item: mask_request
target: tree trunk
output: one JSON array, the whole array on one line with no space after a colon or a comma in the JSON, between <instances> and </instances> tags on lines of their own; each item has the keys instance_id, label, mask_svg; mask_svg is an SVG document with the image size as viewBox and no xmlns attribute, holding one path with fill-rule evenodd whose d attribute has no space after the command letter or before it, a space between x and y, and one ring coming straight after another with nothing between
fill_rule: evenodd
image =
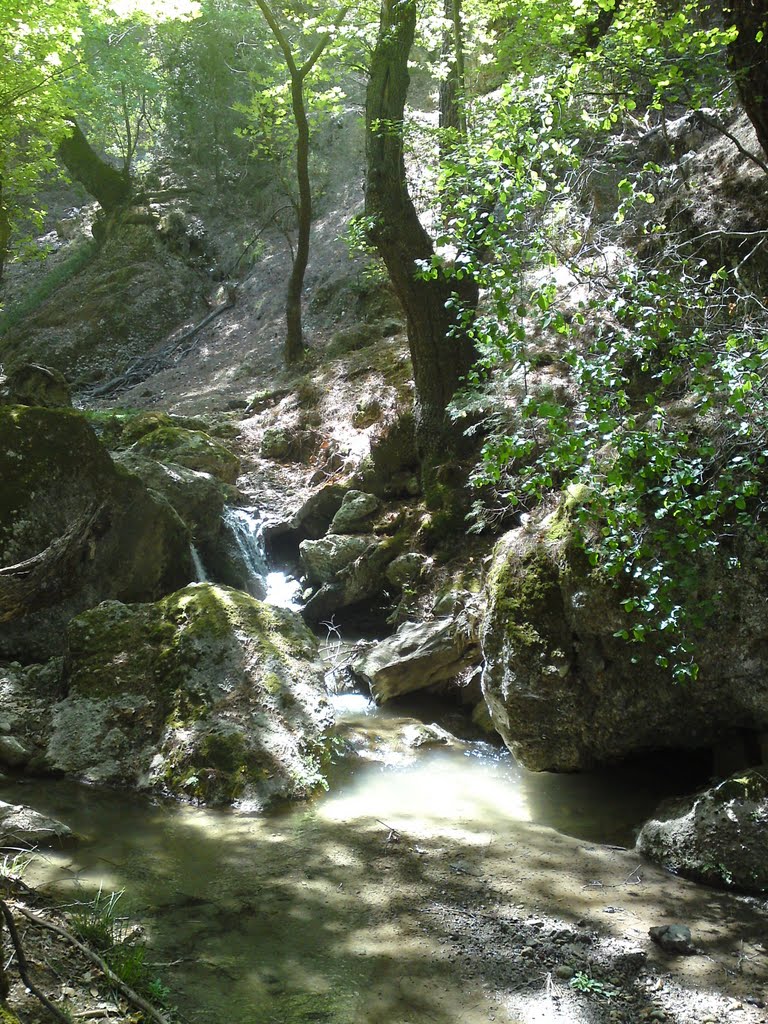
<instances>
[{"instance_id":1,"label":"tree trunk","mask_svg":"<svg viewBox=\"0 0 768 1024\"><path fill-rule=\"evenodd\" d=\"M421 265L431 266L434 250L432 241L420 222L408 191L403 150L403 118L409 79L407 64L416 26L416 0L382 0L380 31L372 57L366 104L366 141L367 175L365 208L371 224L370 237L386 265L394 289L405 311L416 392L417 445L422 462L449 458L456 449L458 436L447 419L446 408L461 381L476 359L476 351L466 334L458 329L458 317L452 302L454 292L460 291L460 300L472 309L477 304L478 290L473 280L453 281L442 274L435 279L423 280L418 272Z\"/></svg>"},{"instance_id":2,"label":"tree trunk","mask_svg":"<svg viewBox=\"0 0 768 1024\"><path fill-rule=\"evenodd\" d=\"M466 134L466 117L464 109L465 87L463 34L461 15L461 0L444 0L444 16L451 24L451 28L446 28L443 35L442 55L448 69L446 78L441 81L439 87L439 125L441 129L450 129L457 139L463 139ZM441 136L440 142L441 156L447 155L453 147L449 138Z\"/></svg>"},{"instance_id":3,"label":"tree trunk","mask_svg":"<svg viewBox=\"0 0 768 1024\"><path fill-rule=\"evenodd\" d=\"M768 154L768 0L725 0L724 13L726 24L734 24L738 29L738 38L728 46L729 60L743 105L755 129L759 143L764 153Z\"/></svg>"},{"instance_id":4,"label":"tree trunk","mask_svg":"<svg viewBox=\"0 0 768 1024\"><path fill-rule=\"evenodd\" d=\"M2 174L0 177L0 281L2 281L8 252L11 233L11 226L9 213L7 205L4 199L3 182Z\"/></svg>"},{"instance_id":5,"label":"tree trunk","mask_svg":"<svg viewBox=\"0 0 768 1024\"><path fill-rule=\"evenodd\" d=\"M309 129L304 100L304 76L298 71L291 70L292 109L297 130L297 149L296 162L299 197L297 211L298 229L297 246L287 290L286 303L287 332L285 350L285 361L290 366L300 360L305 350L302 322L302 291L309 255L312 214L312 197L309 170Z\"/></svg>"},{"instance_id":6,"label":"tree trunk","mask_svg":"<svg viewBox=\"0 0 768 1024\"><path fill-rule=\"evenodd\" d=\"M89 194L97 200L105 212L109 213L128 202L131 194L131 181L95 153L77 123L72 120L70 135L62 140L57 151L60 159L74 179L80 182Z\"/></svg>"}]
</instances>

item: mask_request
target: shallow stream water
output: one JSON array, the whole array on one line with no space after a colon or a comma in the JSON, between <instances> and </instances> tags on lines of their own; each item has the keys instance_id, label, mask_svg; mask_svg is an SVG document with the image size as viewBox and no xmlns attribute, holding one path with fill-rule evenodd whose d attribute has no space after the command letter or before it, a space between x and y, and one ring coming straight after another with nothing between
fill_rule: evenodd
<instances>
[{"instance_id":1,"label":"shallow stream water","mask_svg":"<svg viewBox=\"0 0 768 1024\"><path fill-rule=\"evenodd\" d=\"M129 795L49 781L1 786L0 799L29 804L66 822L84 838L74 849L38 855L29 870L32 883L43 883L62 902L88 898L97 890L124 890L121 906L144 923L161 974L186 1018L206 1024L289 1024L293 1021L326 1021L343 1024L489 1020L487 1006L464 989L452 993L438 940L419 924L455 881L477 889L479 850L510 858L540 826L593 843L631 844L633 829L657 802L660 787L631 776L557 776L525 772L505 751L477 739L412 750L407 734L440 714L438 706L423 702L392 709L375 709L361 696L337 697L339 747L347 750L331 772L330 791L310 804L258 818L200 808L149 802Z\"/></svg>"}]
</instances>

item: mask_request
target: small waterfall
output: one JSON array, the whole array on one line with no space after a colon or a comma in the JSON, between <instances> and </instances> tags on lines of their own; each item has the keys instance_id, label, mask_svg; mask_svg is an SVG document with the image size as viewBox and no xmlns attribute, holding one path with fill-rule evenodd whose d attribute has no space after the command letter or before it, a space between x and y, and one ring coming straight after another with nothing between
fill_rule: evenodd
<instances>
[{"instance_id":1,"label":"small waterfall","mask_svg":"<svg viewBox=\"0 0 768 1024\"><path fill-rule=\"evenodd\" d=\"M233 538L248 576L248 592L253 596L275 606L298 609L301 589L299 582L285 573L270 571L267 561L262 520L258 512L244 508L228 507L224 513L224 520Z\"/></svg>"},{"instance_id":2,"label":"small waterfall","mask_svg":"<svg viewBox=\"0 0 768 1024\"><path fill-rule=\"evenodd\" d=\"M201 583L209 582L209 578L207 574L198 550L194 544L190 542L190 552L195 572L195 581Z\"/></svg>"}]
</instances>

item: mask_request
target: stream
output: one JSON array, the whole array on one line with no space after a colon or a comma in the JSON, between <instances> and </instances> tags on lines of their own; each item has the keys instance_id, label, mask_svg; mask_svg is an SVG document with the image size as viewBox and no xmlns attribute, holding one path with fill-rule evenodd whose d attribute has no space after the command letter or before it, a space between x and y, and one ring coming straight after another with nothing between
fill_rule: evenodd
<instances>
[{"instance_id":1,"label":"stream","mask_svg":"<svg viewBox=\"0 0 768 1024\"><path fill-rule=\"evenodd\" d=\"M640 787L633 776L558 776L526 772L504 751L482 740L458 740L446 746L411 749L402 740L422 720L456 726L456 715L427 700L379 710L359 695L336 696L339 744L348 750L332 769L329 792L311 803L263 817L164 803L51 780L0 786L0 799L27 803L68 823L84 840L73 849L38 854L24 877L66 902L91 898L97 890L122 891L121 912L139 919L149 935L154 960L170 966L158 970L184 1015L194 1021L251 1024L315 1020L343 1024L429 1020L489 1020L484 996L458 1014L442 1017L440 1007L449 989L441 937L424 931L416 907L438 900L474 907L490 854L509 859L514 848L532 850L543 835L549 847L557 833L593 843L632 843L632 830L656 802L660 785ZM437 1016L410 1016L413 1005L429 1004ZM448 1001L467 1003L463 989Z\"/></svg>"},{"instance_id":2,"label":"stream","mask_svg":"<svg viewBox=\"0 0 768 1024\"><path fill-rule=\"evenodd\" d=\"M359 693L332 697L337 713L335 757L327 791L310 802L258 817L160 801L54 780L26 780L0 784L0 800L26 804L65 822L83 838L72 848L35 854L24 878L63 903L92 899L96 892L122 891L120 912L143 926L157 972L185 1020L209 1024L283 1024L324 1021L334 1024L477 1024L488 1021L572 1021L571 1011L540 1010L510 1001L513 988L549 992L551 976L531 965L525 978L486 952L516 919L555 912L575 921L620 899L606 890L624 886L651 915L671 884L676 902L696 899L695 888L651 868L655 883L644 896L637 885L642 877L632 846L634 831L668 790L671 772L639 766L632 772L569 776L526 772L505 749L479 737L460 709L424 698L377 708ZM234 523L242 539L252 535L260 546L251 564L255 586L268 572L259 532L241 518ZM262 589L290 604L298 584L275 573ZM418 745L425 723L436 722L453 737L441 745ZM623 920L623 929L647 935L647 922ZM475 937L492 925L496 929L479 947Z\"/></svg>"}]
</instances>

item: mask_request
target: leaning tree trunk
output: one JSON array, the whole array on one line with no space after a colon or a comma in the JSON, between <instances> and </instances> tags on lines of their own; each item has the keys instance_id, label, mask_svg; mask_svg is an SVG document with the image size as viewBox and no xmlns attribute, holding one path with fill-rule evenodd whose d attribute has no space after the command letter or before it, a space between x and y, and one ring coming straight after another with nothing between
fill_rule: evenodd
<instances>
[{"instance_id":1,"label":"leaning tree trunk","mask_svg":"<svg viewBox=\"0 0 768 1024\"><path fill-rule=\"evenodd\" d=\"M70 120L70 134L61 141L58 148L58 156L73 178L80 182L89 194L98 201L105 213L109 213L128 202L131 194L131 184L130 179L100 157L94 151L77 123Z\"/></svg>"},{"instance_id":2,"label":"leaning tree trunk","mask_svg":"<svg viewBox=\"0 0 768 1024\"><path fill-rule=\"evenodd\" d=\"M743 105L755 129L759 143L764 153L768 156L768 0L725 0L724 9L725 21L738 27L738 36L728 47L729 60Z\"/></svg>"},{"instance_id":3,"label":"leaning tree trunk","mask_svg":"<svg viewBox=\"0 0 768 1024\"><path fill-rule=\"evenodd\" d=\"M433 242L420 222L408 191L404 158L404 111L409 79L407 63L414 36L416 21L416 0L383 0L379 34L372 57L366 104L366 143L367 173L365 209L370 222L370 237L386 266L395 291L405 311L416 393L417 444L422 464L442 461L456 451L458 437L446 414L447 405L476 358L476 352L466 333L461 330L453 299L457 290L464 305L474 308L479 294L475 282L465 277L460 283L441 273L437 278L423 279L419 268L431 267L434 254Z\"/></svg>"}]
</instances>

